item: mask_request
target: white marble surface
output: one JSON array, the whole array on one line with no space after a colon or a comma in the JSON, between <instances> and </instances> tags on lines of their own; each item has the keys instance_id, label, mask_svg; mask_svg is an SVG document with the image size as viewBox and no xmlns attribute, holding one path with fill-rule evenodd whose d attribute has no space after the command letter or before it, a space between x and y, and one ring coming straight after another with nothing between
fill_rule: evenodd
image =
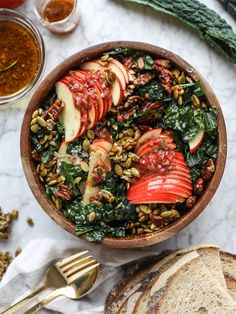
<instances>
[{"instance_id":1,"label":"white marble surface","mask_svg":"<svg viewBox=\"0 0 236 314\"><path fill-rule=\"evenodd\" d=\"M177 236L165 242L160 246L167 248L188 246L193 243L210 242L220 245L222 249L231 251L236 253L236 234L235 230L236 220L236 89L236 67L217 54L211 49L193 32L184 25L171 18L154 12L150 9L118 0L79 0L80 16L80 24L72 34L61 36L53 34L39 24L33 12L33 0L27 0L25 5L18 10L25 14L37 24L44 38L46 47L46 68L45 75L59 63L72 54L90 45L102 42L116 40L132 40L143 41L161 46L178 54L198 69L209 82L220 101L226 121L228 136L228 158L223 180L217 192L209 205L197 219ZM18 221L14 225L10 239L6 241L0 241L0 251L7 250L14 252L17 245L23 248L31 239L49 237L58 239L58 240L72 237L55 224L44 212L36 202L25 180L20 158L19 143L21 125L28 99L0 110L0 203L6 212L16 207L20 213ZM231 24L236 32L236 23L221 7L216 0L203 1L214 9ZM32 217L35 223L34 227L29 227L25 221L28 216Z\"/></svg>"}]
</instances>

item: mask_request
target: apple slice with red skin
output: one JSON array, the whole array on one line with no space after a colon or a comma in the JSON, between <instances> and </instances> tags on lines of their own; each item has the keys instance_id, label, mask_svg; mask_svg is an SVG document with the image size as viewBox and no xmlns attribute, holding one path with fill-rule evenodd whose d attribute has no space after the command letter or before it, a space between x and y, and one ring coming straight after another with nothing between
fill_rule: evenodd
<instances>
[{"instance_id":1,"label":"apple slice with red skin","mask_svg":"<svg viewBox=\"0 0 236 314\"><path fill-rule=\"evenodd\" d=\"M142 196L141 199L139 199L133 200L128 197L127 197L130 203L133 204L152 203L175 203L179 202L181 203L185 200L184 198L170 193L164 194L165 193L154 196L150 193L145 196Z\"/></svg>"},{"instance_id":2,"label":"apple slice with red skin","mask_svg":"<svg viewBox=\"0 0 236 314\"><path fill-rule=\"evenodd\" d=\"M132 189L132 186L128 191L128 199L132 200L132 201L144 199L148 195L155 197L155 196L163 194L168 194L168 193L176 195L180 197L185 198L189 197L191 194L191 190L186 188L184 188L175 184L158 184L150 187L148 186L141 189L137 191L136 189Z\"/></svg>"},{"instance_id":3,"label":"apple slice with red skin","mask_svg":"<svg viewBox=\"0 0 236 314\"><path fill-rule=\"evenodd\" d=\"M98 121L99 115L98 105L96 101L90 97L86 88L84 88L83 91L83 93L85 97L88 101L88 122L87 129L90 129L94 127ZM70 75L71 78L76 80L84 86L84 81L82 80L78 77L74 75Z\"/></svg>"},{"instance_id":4,"label":"apple slice with red skin","mask_svg":"<svg viewBox=\"0 0 236 314\"><path fill-rule=\"evenodd\" d=\"M178 172L172 172L172 171L167 174L168 175L162 176L155 173L145 174L147 175L142 176L140 180L137 181L131 186L141 184L141 182L145 183L146 182L157 179L158 178L172 179L176 179L184 181L187 183L192 185L191 177L187 177L182 175L182 173Z\"/></svg>"},{"instance_id":5,"label":"apple slice with red skin","mask_svg":"<svg viewBox=\"0 0 236 314\"><path fill-rule=\"evenodd\" d=\"M59 81L55 84L57 97L62 100L65 104L65 106L61 116L62 118L62 123L64 127L65 131L65 140L66 142L70 142L76 140L80 135L82 127L81 112L77 110L74 104L74 97L69 87L66 83L66 81Z\"/></svg>"},{"instance_id":6,"label":"apple slice with red skin","mask_svg":"<svg viewBox=\"0 0 236 314\"><path fill-rule=\"evenodd\" d=\"M90 151L95 151L93 152L98 151L102 151L104 154L108 155L108 153L106 149L107 148L103 148L105 147L99 145L91 144L90 147Z\"/></svg>"},{"instance_id":7,"label":"apple slice with red skin","mask_svg":"<svg viewBox=\"0 0 236 314\"><path fill-rule=\"evenodd\" d=\"M101 96L100 88L99 88L97 83L91 78L92 76L88 73L86 76L86 71L74 71L70 73L72 73L77 76L85 82L86 83L84 83L89 95L92 99L93 101L97 103L98 111L98 121L99 119L99 122L106 113L106 109L107 111L106 105L103 101L102 97Z\"/></svg>"},{"instance_id":8,"label":"apple slice with red skin","mask_svg":"<svg viewBox=\"0 0 236 314\"><path fill-rule=\"evenodd\" d=\"M162 148L162 144L163 146L163 148L168 148L170 143L172 143L173 139L169 138L163 139L163 138L155 141L151 140L148 141L142 145L140 147L136 153L140 157L146 154L151 153L151 152Z\"/></svg>"},{"instance_id":9,"label":"apple slice with red skin","mask_svg":"<svg viewBox=\"0 0 236 314\"><path fill-rule=\"evenodd\" d=\"M180 187L185 188L188 190L192 190L192 186L191 182L188 182L177 177L166 176L164 177L156 175L158 176L151 177L148 179L144 181L143 178L132 185L132 191L134 191L140 189L140 191L145 188L151 189L153 187L151 186L161 185L165 186L167 184L172 184Z\"/></svg>"},{"instance_id":10,"label":"apple slice with red skin","mask_svg":"<svg viewBox=\"0 0 236 314\"><path fill-rule=\"evenodd\" d=\"M124 76L120 69L117 66L113 65L112 72L114 69L116 76L116 78L112 86L112 100L115 106L117 106L122 102L124 94L124 90L126 89L126 84ZM103 72L106 68L99 64L97 60L93 61L89 61L84 63L79 67L83 70L86 70L94 72L99 70L103 70ZM117 73L119 73L119 76L117 76ZM122 81L122 82L120 81L121 79Z\"/></svg>"},{"instance_id":11,"label":"apple slice with red skin","mask_svg":"<svg viewBox=\"0 0 236 314\"><path fill-rule=\"evenodd\" d=\"M112 59L109 64L112 63L116 65L122 72L125 78L126 83L128 84L129 82L129 77L128 73L126 69L122 63L115 59Z\"/></svg>"},{"instance_id":12,"label":"apple slice with red skin","mask_svg":"<svg viewBox=\"0 0 236 314\"><path fill-rule=\"evenodd\" d=\"M83 82L75 79L70 76L65 76L62 80L66 85L67 83L69 88L73 94L74 101L74 105L80 112L81 110L81 129L78 135L78 137L82 135L87 129L88 121L89 123L88 114L88 108L85 107L89 107L88 103L85 97L86 90L83 85Z\"/></svg>"},{"instance_id":13,"label":"apple slice with red skin","mask_svg":"<svg viewBox=\"0 0 236 314\"><path fill-rule=\"evenodd\" d=\"M204 139L205 131L201 129L199 129L195 137L189 141L188 140L189 148L191 153L195 153L201 145Z\"/></svg>"},{"instance_id":14,"label":"apple slice with red skin","mask_svg":"<svg viewBox=\"0 0 236 314\"><path fill-rule=\"evenodd\" d=\"M144 133L139 139L137 143L135 148L135 152L137 152L142 145L148 141L148 140L152 139L156 138L155 139L159 138L160 135L162 130L161 128L157 128L153 129Z\"/></svg>"},{"instance_id":15,"label":"apple slice with red skin","mask_svg":"<svg viewBox=\"0 0 236 314\"><path fill-rule=\"evenodd\" d=\"M93 145L98 145L104 147L108 153L109 153L112 147L112 143L110 141L103 139L96 139L93 141Z\"/></svg>"}]
</instances>

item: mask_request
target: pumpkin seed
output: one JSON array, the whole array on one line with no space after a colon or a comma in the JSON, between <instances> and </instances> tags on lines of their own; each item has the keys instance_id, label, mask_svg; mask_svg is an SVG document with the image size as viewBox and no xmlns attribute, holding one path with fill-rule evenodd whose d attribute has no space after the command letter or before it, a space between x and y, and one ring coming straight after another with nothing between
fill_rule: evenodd
<instances>
[{"instance_id":1,"label":"pumpkin seed","mask_svg":"<svg viewBox=\"0 0 236 314\"><path fill-rule=\"evenodd\" d=\"M48 131L52 131L54 129L55 123L52 119L48 119L46 122L46 127Z\"/></svg>"},{"instance_id":2,"label":"pumpkin seed","mask_svg":"<svg viewBox=\"0 0 236 314\"><path fill-rule=\"evenodd\" d=\"M170 218L171 214L172 216L172 211L165 211L163 212L159 215L163 218Z\"/></svg>"},{"instance_id":3,"label":"pumpkin seed","mask_svg":"<svg viewBox=\"0 0 236 314\"><path fill-rule=\"evenodd\" d=\"M82 178L80 177L78 177L74 179L73 182L75 184L79 184Z\"/></svg>"},{"instance_id":4,"label":"pumpkin seed","mask_svg":"<svg viewBox=\"0 0 236 314\"><path fill-rule=\"evenodd\" d=\"M127 130L127 134L131 137L135 136L134 135L134 133L133 128L132 130L131 128Z\"/></svg>"},{"instance_id":5,"label":"pumpkin seed","mask_svg":"<svg viewBox=\"0 0 236 314\"><path fill-rule=\"evenodd\" d=\"M148 230L147 228L142 230L146 233L152 233L153 231L149 229Z\"/></svg>"},{"instance_id":6,"label":"pumpkin seed","mask_svg":"<svg viewBox=\"0 0 236 314\"><path fill-rule=\"evenodd\" d=\"M91 222L93 222L94 221L96 217L96 213L94 212L90 212L92 213L89 213L88 217L88 221Z\"/></svg>"},{"instance_id":7,"label":"pumpkin seed","mask_svg":"<svg viewBox=\"0 0 236 314\"><path fill-rule=\"evenodd\" d=\"M37 123L37 118L36 118L32 119L32 120L30 124L31 125L33 125Z\"/></svg>"},{"instance_id":8,"label":"pumpkin seed","mask_svg":"<svg viewBox=\"0 0 236 314\"><path fill-rule=\"evenodd\" d=\"M89 167L87 163L84 161L83 160L80 164L82 170L86 172L90 171L89 170Z\"/></svg>"},{"instance_id":9,"label":"pumpkin seed","mask_svg":"<svg viewBox=\"0 0 236 314\"><path fill-rule=\"evenodd\" d=\"M37 118L38 114L39 116L39 111L37 110L35 110L32 115L33 120L34 119Z\"/></svg>"},{"instance_id":10,"label":"pumpkin seed","mask_svg":"<svg viewBox=\"0 0 236 314\"><path fill-rule=\"evenodd\" d=\"M131 174L135 177L140 177L140 173L138 169L133 167L132 169L131 167Z\"/></svg>"},{"instance_id":11,"label":"pumpkin seed","mask_svg":"<svg viewBox=\"0 0 236 314\"><path fill-rule=\"evenodd\" d=\"M46 122L45 121L42 117L38 116L37 118L37 122L40 126L45 127L46 126Z\"/></svg>"},{"instance_id":12,"label":"pumpkin seed","mask_svg":"<svg viewBox=\"0 0 236 314\"><path fill-rule=\"evenodd\" d=\"M130 158L128 158L125 163L125 167L128 168L130 167L132 163L132 159Z\"/></svg>"},{"instance_id":13,"label":"pumpkin seed","mask_svg":"<svg viewBox=\"0 0 236 314\"><path fill-rule=\"evenodd\" d=\"M147 219L145 215L141 214L143 215L138 219L139 222L143 222Z\"/></svg>"},{"instance_id":14,"label":"pumpkin seed","mask_svg":"<svg viewBox=\"0 0 236 314\"><path fill-rule=\"evenodd\" d=\"M54 185L58 183L57 180L54 179L54 180L49 181L48 184L50 186Z\"/></svg>"},{"instance_id":15,"label":"pumpkin seed","mask_svg":"<svg viewBox=\"0 0 236 314\"><path fill-rule=\"evenodd\" d=\"M39 130L39 125L38 124L34 124L31 126L31 130L33 133L37 133Z\"/></svg>"},{"instance_id":16,"label":"pumpkin seed","mask_svg":"<svg viewBox=\"0 0 236 314\"><path fill-rule=\"evenodd\" d=\"M195 95L194 94L191 96L191 100L193 104L196 108L199 108L200 106L200 102L199 98Z\"/></svg>"},{"instance_id":17,"label":"pumpkin seed","mask_svg":"<svg viewBox=\"0 0 236 314\"><path fill-rule=\"evenodd\" d=\"M115 167L115 172L118 176L122 176L123 172L122 167L120 165L116 164Z\"/></svg>"},{"instance_id":18,"label":"pumpkin seed","mask_svg":"<svg viewBox=\"0 0 236 314\"><path fill-rule=\"evenodd\" d=\"M92 130L88 130L87 133L87 137L91 140L93 140L95 137L95 132Z\"/></svg>"},{"instance_id":19,"label":"pumpkin seed","mask_svg":"<svg viewBox=\"0 0 236 314\"><path fill-rule=\"evenodd\" d=\"M177 100L179 96L179 92L178 89L174 89L173 94L174 99L176 99Z\"/></svg>"},{"instance_id":20,"label":"pumpkin seed","mask_svg":"<svg viewBox=\"0 0 236 314\"><path fill-rule=\"evenodd\" d=\"M83 146L84 151L88 152L90 148L90 141L87 139L86 138L83 142L82 146Z\"/></svg>"},{"instance_id":21,"label":"pumpkin seed","mask_svg":"<svg viewBox=\"0 0 236 314\"><path fill-rule=\"evenodd\" d=\"M57 209L61 209L62 208L62 204L60 200L58 199L57 198L55 204Z\"/></svg>"},{"instance_id":22,"label":"pumpkin seed","mask_svg":"<svg viewBox=\"0 0 236 314\"><path fill-rule=\"evenodd\" d=\"M30 226L33 226L34 224L34 223L31 217L28 217L26 221L28 222L26 223Z\"/></svg>"},{"instance_id":23,"label":"pumpkin seed","mask_svg":"<svg viewBox=\"0 0 236 314\"><path fill-rule=\"evenodd\" d=\"M45 177L47 174L47 169L43 169L43 171L39 174L43 177Z\"/></svg>"},{"instance_id":24,"label":"pumpkin seed","mask_svg":"<svg viewBox=\"0 0 236 314\"><path fill-rule=\"evenodd\" d=\"M22 251L23 250L19 247L17 247L17 249L15 251L15 257L19 255Z\"/></svg>"},{"instance_id":25,"label":"pumpkin seed","mask_svg":"<svg viewBox=\"0 0 236 314\"><path fill-rule=\"evenodd\" d=\"M178 99L178 105L182 106L181 105L183 104L183 100L182 96L179 96Z\"/></svg>"},{"instance_id":26,"label":"pumpkin seed","mask_svg":"<svg viewBox=\"0 0 236 314\"><path fill-rule=\"evenodd\" d=\"M41 139L40 140L40 144L42 145L46 143L48 139L48 136L46 135Z\"/></svg>"},{"instance_id":27,"label":"pumpkin seed","mask_svg":"<svg viewBox=\"0 0 236 314\"><path fill-rule=\"evenodd\" d=\"M141 137L141 133L139 129L138 128L135 132L134 139L137 140Z\"/></svg>"},{"instance_id":28,"label":"pumpkin seed","mask_svg":"<svg viewBox=\"0 0 236 314\"><path fill-rule=\"evenodd\" d=\"M54 147L58 146L56 145L58 144L54 141L50 141L49 144Z\"/></svg>"},{"instance_id":29,"label":"pumpkin seed","mask_svg":"<svg viewBox=\"0 0 236 314\"><path fill-rule=\"evenodd\" d=\"M145 213L146 214L151 214L152 212L150 208L146 205L140 205L139 207L141 211Z\"/></svg>"}]
</instances>

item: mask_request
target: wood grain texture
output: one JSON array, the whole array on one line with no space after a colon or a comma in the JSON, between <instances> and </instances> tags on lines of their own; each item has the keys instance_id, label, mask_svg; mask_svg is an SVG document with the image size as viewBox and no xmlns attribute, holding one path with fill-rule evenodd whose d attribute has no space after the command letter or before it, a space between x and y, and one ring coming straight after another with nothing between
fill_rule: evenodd
<instances>
[{"instance_id":1,"label":"wood grain texture","mask_svg":"<svg viewBox=\"0 0 236 314\"><path fill-rule=\"evenodd\" d=\"M58 80L70 70L74 68L78 68L80 64L116 47L127 47L139 50L151 54L156 57L169 59L178 68L185 71L192 79L201 81L207 99L210 105L217 108L218 116L218 155L216 163L216 170L214 176L208 184L202 196L199 198L194 207L178 220L170 225L165 227L159 231L145 235L137 235L120 238L106 237L101 243L107 246L117 248L128 248L143 247L157 243L167 239L175 235L188 225L200 214L210 201L217 189L221 180L224 170L227 152L227 139L224 119L220 105L213 91L201 74L185 61L177 55L159 47L139 42L123 41L116 41L93 46L83 50L73 55L57 66L41 83L33 95L26 111L22 125L21 134L21 158L26 178L33 193L38 202L45 211L54 221L71 234L75 235L75 225L69 219L65 218L62 212L56 208L52 202L46 196L43 184L39 180L34 162L31 156L32 149L29 138L30 134L30 125L32 113L36 110L47 96L57 80Z\"/></svg>"}]
</instances>

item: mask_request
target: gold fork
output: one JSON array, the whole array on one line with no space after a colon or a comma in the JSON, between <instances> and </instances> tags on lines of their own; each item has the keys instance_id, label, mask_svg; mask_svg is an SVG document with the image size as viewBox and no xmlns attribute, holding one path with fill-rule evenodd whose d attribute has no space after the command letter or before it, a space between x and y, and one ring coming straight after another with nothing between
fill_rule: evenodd
<instances>
[{"instance_id":1,"label":"gold fork","mask_svg":"<svg viewBox=\"0 0 236 314\"><path fill-rule=\"evenodd\" d=\"M44 284L36 290L22 300L18 302L2 313L3 314L10 314L14 313L18 310L23 306L30 302L34 297L44 290L50 288L54 290L64 287L70 284L75 281L80 277L87 273L90 270L100 265L90 256L85 256L89 251L83 251L57 262L48 269L45 275Z\"/></svg>"},{"instance_id":2,"label":"gold fork","mask_svg":"<svg viewBox=\"0 0 236 314\"><path fill-rule=\"evenodd\" d=\"M72 284L68 285L68 286L57 289L52 292L42 300L35 305L23 314L33 314L35 313L51 301L59 296L63 295L71 299L79 299L89 292L93 286L97 279L99 274L99 265L98 263L94 265L87 268L87 273L85 273L80 277Z\"/></svg>"}]
</instances>

